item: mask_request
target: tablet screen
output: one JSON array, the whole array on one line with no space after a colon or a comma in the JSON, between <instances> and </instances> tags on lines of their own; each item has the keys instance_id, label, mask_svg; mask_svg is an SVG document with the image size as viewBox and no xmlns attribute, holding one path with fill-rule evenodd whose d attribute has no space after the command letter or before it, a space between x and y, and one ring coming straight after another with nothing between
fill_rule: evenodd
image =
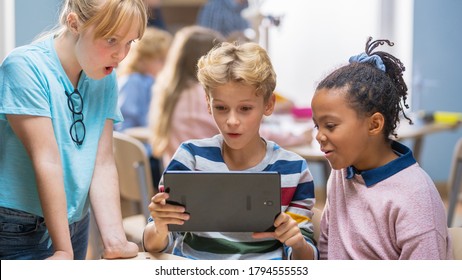
<instances>
[{"instance_id":1,"label":"tablet screen","mask_svg":"<svg viewBox=\"0 0 462 280\"><path fill-rule=\"evenodd\" d=\"M255 232L274 231L273 222L281 210L281 189L280 174L276 172L239 172L235 171L222 173L216 172L176 171L165 171L164 176L164 188L170 197L167 203L176 204L185 206L186 210L190 215L190 219L182 225L168 225L170 231L242 232Z\"/></svg>"}]
</instances>

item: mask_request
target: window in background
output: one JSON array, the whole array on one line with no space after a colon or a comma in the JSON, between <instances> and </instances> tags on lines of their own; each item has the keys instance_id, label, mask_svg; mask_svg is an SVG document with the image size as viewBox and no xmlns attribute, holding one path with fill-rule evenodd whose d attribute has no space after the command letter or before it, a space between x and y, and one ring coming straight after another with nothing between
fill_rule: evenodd
<instances>
[{"instance_id":1,"label":"window in background","mask_svg":"<svg viewBox=\"0 0 462 280\"><path fill-rule=\"evenodd\" d=\"M347 62L349 57L362 51L368 36L372 36L376 39L384 37L388 38L397 44L392 49L395 55L402 59L406 67L406 81L410 84L412 60L412 31L413 11L412 0L397 1L393 0L357 0L353 1L333 0L315 1L293 0L280 1L276 0L266 0L262 5L260 11L263 16L271 15L280 19L279 26L270 27L268 42L269 52L278 76L278 91L294 100L300 107L309 105L316 85L324 76L334 68Z\"/></svg>"}]
</instances>

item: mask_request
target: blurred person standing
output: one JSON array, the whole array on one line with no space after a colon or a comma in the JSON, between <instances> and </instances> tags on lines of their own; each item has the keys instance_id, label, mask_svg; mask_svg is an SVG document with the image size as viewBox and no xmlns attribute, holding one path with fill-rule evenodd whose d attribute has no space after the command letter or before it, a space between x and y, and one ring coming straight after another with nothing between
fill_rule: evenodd
<instances>
[{"instance_id":1,"label":"blurred person standing","mask_svg":"<svg viewBox=\"0 0 462 280\"><path fill-rule=\"evenodd\" d=\"M163 16L162 8L161 4L161 0L145 0L146 7L148 15L148 21L147 23L148 27L155 27L163 30L167 30L167 29Z\"/></svg>"},{"instance_id":2,"label":"blurred person standing","mask_svg":"<svg viewBox=\"0 0 462 280\"><path fill-rule=\"evenodd\" d=\"M244 30L250 27L249 23L241 14L242 10L248 7L248 0L208 0L199 12L197 19L197 24L206 27L216 30L226 37L235 32L244 32Z\"/></svg>"},{"instance_id":3,"label":"blurred person standing","mask_svg":"<svg viewBox=\"0 0 462 280\"><path fill-rule=\"evenodd\" d=\"M116 130L122 130L133 127L147 126L147 117L152 94L151 89L158 75L164 66L166 57L172 40L172 35L166 31L161 30L153 27L148 27L143 37L140 41L135 43L132 49L126 59L117 70L119 93L118 102L125 121L116 126Z\"/></svg>"}]
</instances>

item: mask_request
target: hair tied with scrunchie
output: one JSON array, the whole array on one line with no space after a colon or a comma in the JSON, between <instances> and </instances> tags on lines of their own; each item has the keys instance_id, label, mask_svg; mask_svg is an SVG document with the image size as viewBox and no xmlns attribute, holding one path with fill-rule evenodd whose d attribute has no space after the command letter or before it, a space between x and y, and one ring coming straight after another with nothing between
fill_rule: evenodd
<instances>
[{"instance_id":1,"label":"hair tied with scrunchie","mask_svg":"<svg viewBox=\"0 0 462 280\"><path fill-rule=\"evenodd\" d=\"M386 53L381 52L373 52L374 49L381 45L387 44L389 46L393 46L394 43L387 40L382 39L373 41L372 37L369 37L366 44L365 52L355 56L350 57L349 63L357 62L358 63L368 63L374 66L381 71L386 72L386 68L382 58L383 57L387 59L391 59L392 61L396 61L402 66L404 72L404 67L400 61L394 57ZM377 54L379 53L382 55Z\"/></svg>"},{"instance_id":2,"label":"hair tied with scrunchie","mask_svg":"<svg viewBox=\"0 0 462 280\"><path fill-rule=\"evenodd\" d=\"M384 72L386 71L386 68L380 56L375 54L373 55L369 55L364 52L360 54L353 56L349 58L349 63L357 62L358 63L368 63L373 65L380 70Z\"/></svg>"}]
</instances>

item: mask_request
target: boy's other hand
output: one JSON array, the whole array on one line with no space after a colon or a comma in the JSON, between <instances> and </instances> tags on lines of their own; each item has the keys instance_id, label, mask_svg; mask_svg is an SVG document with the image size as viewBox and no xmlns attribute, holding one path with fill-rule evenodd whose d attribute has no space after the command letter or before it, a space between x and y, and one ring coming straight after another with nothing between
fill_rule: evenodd
<instances>
[{"instance_id":1,"label":"boy's other hand","mask_svg":"<svg viewBox=\"0 0 462 280\"><path fill-rule=\"evenodd\" d=\"M251 237L259 239L264 238L273 238L278 240L287 246L292 247L305 243L304 238L300 230L296 221L291 218L288 214L283 212L279 214L274 223L275 228L276 228L274 232L263 232L253 233Z\"/></svg>"}]
</instances>

